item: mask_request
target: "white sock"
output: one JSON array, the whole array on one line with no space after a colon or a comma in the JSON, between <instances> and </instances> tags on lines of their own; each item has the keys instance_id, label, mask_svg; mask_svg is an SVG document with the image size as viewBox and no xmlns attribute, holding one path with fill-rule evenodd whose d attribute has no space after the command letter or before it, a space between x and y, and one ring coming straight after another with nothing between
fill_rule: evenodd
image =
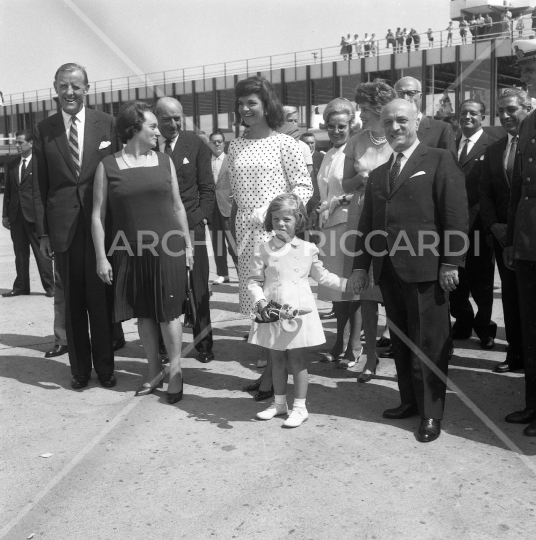
<instances>
[{"instance_id":1,"label":"white sock","mask_svg":"<svg viewBox=\"0 0 536 540\"><path fill-rule=\"evenodd\" d=\"M306 399L296 399L296 398L294 399L293 408L301 408L306 409Z\"/></svg>"},{"instance_id":2,"label":"white sock","mask_svg":"<svg viewBox=\"0 0 536 540\"><path fill-rule=\"evenodd\" d=\"M276 405L278 408L282 408L287 407L287 405L286 394L282 395L274 395L274 401Z\"/></svg>"}]
</instances>

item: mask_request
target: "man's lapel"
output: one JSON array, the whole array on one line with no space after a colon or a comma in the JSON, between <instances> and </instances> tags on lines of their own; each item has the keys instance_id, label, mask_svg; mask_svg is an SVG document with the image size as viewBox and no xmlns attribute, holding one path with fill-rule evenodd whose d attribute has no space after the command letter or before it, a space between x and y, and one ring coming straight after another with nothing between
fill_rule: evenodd
<instances>
[{"instance_id":1,"label":"man's lapel","mask_svg":"<svg viewBox=\"0 0 536 540\"><path fill-rule=\"evenodd\" d=\"M97 116L93 114L92 110L86 108L86 114L84 132L83 160L81 165L80 176L82 179L85 168L87 168L90 161L97 148L99 141L99 137L96 136L97 130L99 124Z\"/></svg>"},{"instance_id":2,"label":"man's lapel","mask_svg":"<svg viewBox=\"0 0 536 540\"><path fill-rule=\"evenodd\" d=\"M228 168L228 160L227 155L225 155L223 160L222 163L218 177L218 185L223 178L226 173Z\"/></svg>"},{"instance_id":3,"label":"man's lapel","mask_svg":"<svg viewBox=\"0 0 536 540\"><path fill-rule=\"evenodd\" d=\"M477 141L468 153L464 161L459 164L464 165L477 156L483 153L488 144L488 137L484 131Z\"/></svg>"},{"instance_id":4,"label":"man's lapel","mask_svg":"<svg viewBox=\"0 0 536 540\"><path fill-rule=\"evenodd\" d=\"M27 165L25 173L23 177L21 179L20 177L20 182L21 186L22 184L30 174L32 170L31 167L31 162L29 163L27 163ZM19 167L17 167L17 176L19 173Z\"/></svg>"},{"instance_id":5,"label":"man's lapel","mask_svg":"<svg viewBox=\"0 0 536 540\"><path fill-rule=\"evenodd\" d=\"M181 132L179 134L172 155L173 162L174 162L177 174L184 163L184 160L189 152L190 146L188 142Z\"/></svg>"},{"instance_id":6,"label":"man's lapel","mask_svg":"<svg viewBox=\"0 0 536 540\"><path fill-rule=\"evenodd\" d=\"M389 196L390 199L405 181L414 173L423 160L427 152L427 148L424 144L419 144L412 154L409 159L406 163L401 171Z\"/></svg>"},{"instance_id":7,"label":"man's lapel","mask_svg":"<svg viewBox=\"0 0 536 540\"><path fill-rule=\"evenodd\" d=\"M499 146L499 151L493 154L492 158L495 162L493 163L494 167L493 170L500 170L499 177L500 175L501 181L505 183L508 188L510 188L510 181L505 171L503 158L506 150L508 146L508 135L501 140L501 144Z\"/></svg>"},{"instance_id":8,"label":"man's lapel","mask_svg":"<svg viewBox=\"0 0 536 540\"><path fill-rule=\"evenodd\" d=\"M72 174L75 179L77 177L73 160L71 156L63 118L61 111L52 117L51 124L52 136L56 143L60 152Z\"/></svg>"}]
</instances>

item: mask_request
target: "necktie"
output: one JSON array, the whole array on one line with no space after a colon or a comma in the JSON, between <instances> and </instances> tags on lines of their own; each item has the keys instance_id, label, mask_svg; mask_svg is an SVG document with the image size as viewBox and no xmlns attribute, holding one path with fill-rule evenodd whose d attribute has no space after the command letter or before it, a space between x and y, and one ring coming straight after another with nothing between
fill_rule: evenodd
<instances>
[{"instance_id":1,"label":"necktie","mask_svg":"<svg viewBox=\"0 0 536 540\"><path fill-rule=\"evenodd\" d=\"M71 125L69 135L69 143L71 155L75 166L77 178L80 174L79 147L78 142L78 133L76 125L77 118L73 115L71 118Z\"/></svg>"},{"instance_id":2,"label":"necktie","mask_svg":"<svg viewBox=\"0 0 536 540\"><path fill-rule=\"evenodd\" d=\"M512 139L508 156L507 162L507 166L506 170L508 178L511 182L512 179L515 159L517 148L518 136L512 137Z\"/></svg>"},{"instance_id":3,"label":"necktie","mask_svg":"<svg viewBox=\"0 0 536 540\"><path fill-rule=\"evenodd\" d=\"M465 139L465 143L461 153L460 155L459 162L462 163L465 159L467 157L468 149L469 139Z\"/></svg>"},{"instance_id":4,"label":"necktie","mask_svg":"<svg viewBox=\"0 0 536 540\"><path fill-rule=\"evenodd\" d=\"M171 143L172 143L171 139L166 139L165 144L165 148L164 150L165 154L169 155L170 157L172 154L172 150Z\"/></svg>"},{"instance_id":5,"label":"necktie","mask_svg":"<svg viewBox=\"0 0 536 540\"><path fill-rule=\"evenodd\" d=\"M20 174L19 183L20 184L24 178L26 173L27 166L27 162L26 159L23 159L22 161L22 165Z\"/></svg>"},{"instance_id":6,"label":"necktie","mask_svg":"<svg viewBox=\"0 0 536 540\"><path fill-rule=\"evenodd\" d=\"M390 191L392 191L394 187L396 180L399 175L401 167L401 160L404 156L403 153L398 153L395 162L390 171L389 181L390 185Z\"/></svg>"}]
</instances>

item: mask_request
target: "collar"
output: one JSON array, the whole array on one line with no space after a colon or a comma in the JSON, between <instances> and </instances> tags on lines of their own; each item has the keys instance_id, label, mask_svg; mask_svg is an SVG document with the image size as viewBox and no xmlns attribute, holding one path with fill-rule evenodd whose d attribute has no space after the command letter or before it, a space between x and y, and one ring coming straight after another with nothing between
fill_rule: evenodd
<instances>
[{"instance_id":1,"label":"collar","mask_svg":"<svg viewBox=\"0 0 536 540\"><path fill-rule=\"evenodd\" d=\"M211 156L212 161L221 160L222 162L225 157L225 152L222 152L222 154L219 154L221 155L216 157L213 153Z\"/></svg>"},{"instance_id":2,"label":"collar","mask_svg":"<svg viewBox=\"0 0 536 540\"><path fill-rule=\"evenodd\" d=\"M295 237L291 240L290 245L296 248L297 246L298 248L299 244L300 241L297 236L293 236Z\"/></svg>"},{"instance_id":3,"label":"collar","mask_svg":"<svg viewBox=\"0 0 536 540\"><path fill-rule=\"evenodd\" d=\"M423 116L423 114L421 110L418 114L418 118L419 122L422 120Z\"/></svg>"},{"instance_id":4,"label":"collar","mask_svg":"<svg viewBox=\"0 0 536 540\"><path fill-rule=\"evenodd\" d=\"M67 126L72 117L72 116L76 117L79 123L84 123L86 115L85 106L83 106L81 110L75 115L72 115L69 114L62 110L61 111L64 122L66 126Z\"/></svg>"},{"instance_id":5,"label":"collar","mask_svg":"<svg viewBox=\"0 0 536 540\"><path fill-rule=\"evenodd\" d=\"M460 145L464 143L466 139L467 140L468 140L474 144L477 142L483 133L483 129L481 128L480 130L471 136L469 137L465 137L462 133L462 137L460 141Z\"/></svg>"},{"instance_id":6,"label":"collar","mask_svg":"<svg viewBox=\"0 0 536 540\"><path fill-rule=\"evenodd\" d=\"M28 163L30 162L32 158L32 154L30 152L30 155L26 157L20 156L21 158L21 162L22 164L22 160L26 160L27 164Z\"/></svg>"},{"instance_id":7,"label":"collar","mask_svg":"<svg viewBox=\"0 0 536 540\"><path fill-rule=\"evenodd\" d=\"M507 133L508 140L507 141L507 148L509 147L513 138L513 136L509 133Z\"/></svg>"},{"instance_id":8,"label":"collar","mask_svg":"<svg viewBox=\"0 0 536 540\"><path fill-rule=\"evenodd\" d=\"M420 143L419 139L417 137L416 139L412 146L402 152L401 152L407 161L410 158L412 154ZM400 153L395 151L394 151L393 155Z\"/></svg>"}]
</instances>

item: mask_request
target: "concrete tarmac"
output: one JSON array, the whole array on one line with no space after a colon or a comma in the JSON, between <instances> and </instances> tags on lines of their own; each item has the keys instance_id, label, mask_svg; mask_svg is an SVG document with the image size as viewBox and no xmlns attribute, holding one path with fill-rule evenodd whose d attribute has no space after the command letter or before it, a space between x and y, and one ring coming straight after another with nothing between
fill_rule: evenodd
<instances>
[{"instance_id":1,"label":"concrete tarmac","mask_svg":"<svg viewBox=\"0 0 536 540\"><path fill-rule=\"evenodd\" d=\"M399 405L393 360L381 360L376 378L364 385L355 381L364 362L347 371L319 362L318 350L328 350L335 339L333 319L324 324L328 344L309 352L310 387L307 402L310 419L297 429L283 429L281 417L264 423L254 416L269 403L257 403L240 388L260 375L255 366L259 351L243 339L250 322L238 313L238 286L235 269L231 268L231 283L215 287L211 301L216 361L201 365L190 352L184 359L185 397L179 404L169 406L162 391L140 398L133 395L146 376L146 363L134 320L124 324L127 346L116 355L117 387L103 390L94 376L86 390L72 391L67 355L46 360L42 354L53 345L53 300L44 296L32 257L32 295L0 300L0 410L2 422L1 455L0 538L57 540L220 539L472 539L534 538L536 440L522 435L523 426L505 424L504 415L524 407L523 373L493 374L492 367L505 358L505 340L498 276L496 280L494 318L500 327L495 350L482 351L476 338L458 342L449 372L457 391L449 391L441 438L428 445L416 441L417 418L391 422L382 418L383 409ZM14 258L9 231L0 229L0 292L10 291L15 275ZM184 346L192 341L191 331L184 332ZM462 401L467 395L475 407ZM319 301L319 310L330 306Z\"/></svg>"}]
</instances>

